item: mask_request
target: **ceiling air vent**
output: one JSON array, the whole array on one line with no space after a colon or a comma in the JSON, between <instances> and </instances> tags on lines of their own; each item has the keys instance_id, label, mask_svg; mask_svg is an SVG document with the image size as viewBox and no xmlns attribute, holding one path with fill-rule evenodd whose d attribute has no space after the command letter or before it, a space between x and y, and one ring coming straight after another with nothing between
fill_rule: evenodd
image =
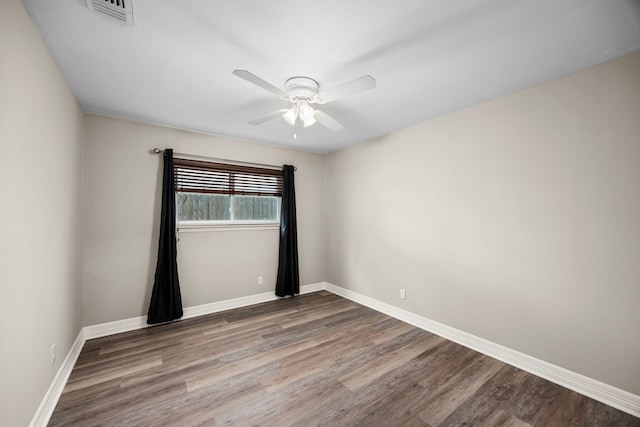
<instances>
[{"instance_id":1,"label":"ceiling air vent","mask_svg":"<svg viewBox=\"0 0 640 427\"><path fill-rule=\"evenodd\" d=\"M133 25L132 0L86 0L88 9L96 13L106 16L111 19L113 19L131 26Z\"/></svg>"}]
</instances>

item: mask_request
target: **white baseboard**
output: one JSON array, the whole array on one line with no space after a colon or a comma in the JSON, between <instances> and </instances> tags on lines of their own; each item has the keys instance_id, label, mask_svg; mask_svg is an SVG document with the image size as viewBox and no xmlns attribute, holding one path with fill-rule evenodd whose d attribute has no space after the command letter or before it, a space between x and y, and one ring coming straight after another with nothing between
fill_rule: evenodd
<instances>
[{"instance_id":1,"label":"white baseboard","mask_svg":"<svg viewBox=\"0 0 640 427\"><path fill-rule=\"evenodd\" d=\"M204 315L271 301L279 299L272 291L226 300L184 308L182 319L186 319ZM151 326L146 323L147 316L140 316L132 318L88 326L84 328L85 339L92 339L145 328ZM300 288L300 294L310 293L325 289L325 281L313 284L303 285Z\"/></svg>"},{"instance_id":2,"label":"white baseboard","mask_svg":"<svg viewBox=\"0 0 640 427\"><path fill-rule=\"evenodd\" d=\"M275 296L273 291L263 293L227 300L185 308L182 319L186 319L203 315L215 313L232 309L276 300L282 298ZM326 289L324 282L314 284L304 285L300 286L300 294L304 294Z\"/></svg>"},{"instance_id":3,"label":"white baseboard","mask_svg":"<svg viewBox=\"0 0 640 427\"><path fill-rule=\"evenodd\" d=\"M486 340L388 304L329 283L325 283L326 290L420 328L438 335L474 350L567 388L640 418L640 396L628 392L585 376Z\"/></svg>"},{"instance_id":4,"label":"white baseboard","mask_svg":"<svg viewBox=\"0 0 640 427\"><path fill-rule=\"evenodd\" d=\"M146 323L146 316L140 316L138 317L103 323L89 326L85 326L83 330L85 335L86 340L107 336L130 331L144 328L148 326Z\"/></svg>"},{"instance_id":5,"label":"white baseboard","mask_svg":"<svg viewBox=\"0 0 640 427\"><path fill-rule=\"evenodd\" d=\"M43 427L47 425L52 415L56 405L72 371L83 347L85 342L83 330L81 330L61 365L44 398L37 410L32 420L29 425L31 427Z\"/></svg>"},{"instance_id":6,"label":"white baseboard","mask_svg":"<svg viewBox=\"0 0 640 427\"><path fill-rule=\"evenodd\" d=\"M325 290L348 299L430 332L521 369L640 418L640 396L628 392L489 341L396 307L327 282L320 282L301 286L300 294L303 294ZM34 427L46 426L52 414L72 370L86 340L149 327L146 323L146 315L133 318L84 327L80 332L47 392L30 425ZM279 299L272 291L259 294L185 308L182 319L190 318Z\"/></svg>"}]
</instances>

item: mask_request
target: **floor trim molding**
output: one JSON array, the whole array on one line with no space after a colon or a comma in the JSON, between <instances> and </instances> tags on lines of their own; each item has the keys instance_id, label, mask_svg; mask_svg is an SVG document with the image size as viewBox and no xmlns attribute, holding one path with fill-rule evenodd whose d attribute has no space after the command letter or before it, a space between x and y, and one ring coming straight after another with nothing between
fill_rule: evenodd
<instances>
[{"instance_id":1,"label":"floor trim molding","mask_svg":"<svg viewBox=\"0 0 640 427\"><path fill-rule=\"evenodd\" d=\"M84 331L81 329L78 335L61 365L35 414L29 425L31 427L38 427L47 425L52 415L58 401L73 369L86 340L84 335Z\"/></svg>"},{"instance_id":2,"label":"floor trim molding","mask_svg":"<svg viewBox=\"0 0 640 427\"><path fill-rule=\"evenodd\" d=\"M640 396L625 391L593 379L486 340L394 306L327 282L319 282L301 286L300 294L303 294L325 290L348 299L435 334L538 376L640 418ZM138 317L84 327L78 335L29 426L34 427L46 426L52 414L86 340L149 327L146 323L146 316ZM248 296L185 308L183 319L224 311L279 299L272 291Z\"/></svg>"},{"instance_id":3,"label":"floor trim molding","mask_svg":"<svg viewBox=\"0 0 640 427\"><path fill-rule=\"evenodd\" d=\"M186 319L241 307L277 300L279 297L275 296L274 291L262 293L226 300L184 308L182 319ZM146 322L147 316L140 316L132 318L88 326L84 327L84 333L87 340L145 328L150 326ZM310 293L325 289L325 282L314 283L300 286L300 294Z\"/></svg>"},{"instance_id":4,"label":"floor trim molding","mask_svg":"<svg viewBox=\"0 0 640 427\"><path fill-rule=\"evenodd\" d=\"M427 331L431 332L452 341L562 386L640 418L640 396L628 392L599 381L574 372L467 333L432 320L330 283L325 283L326 290Z\"/></svg>"}]
</instances>

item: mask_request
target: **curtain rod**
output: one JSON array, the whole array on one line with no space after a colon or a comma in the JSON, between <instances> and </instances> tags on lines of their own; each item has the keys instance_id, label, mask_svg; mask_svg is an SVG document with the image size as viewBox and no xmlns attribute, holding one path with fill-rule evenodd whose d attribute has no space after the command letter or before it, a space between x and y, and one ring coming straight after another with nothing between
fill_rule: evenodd
<instances>
[{"instance_id":1,"label":"curtain rod","mask_svg":"<svg viewBox=\"0 0 640 427\"><path fill-rule=\"evenodd\" d=\"M277 169L281 169L282 167L277 165L265 164L251 162L247 162L227 159L214 158L202 156L194 155L179 153L174 153L175 156L183 158L192 159L199 159L209 161L216 161L240 165L265 167ZM164 150L157 148L153 148L150 152L150 154L157 154L164 153ZM294 171L297 171L297 167L294 165Z\"/></svg>"}]
</instances>

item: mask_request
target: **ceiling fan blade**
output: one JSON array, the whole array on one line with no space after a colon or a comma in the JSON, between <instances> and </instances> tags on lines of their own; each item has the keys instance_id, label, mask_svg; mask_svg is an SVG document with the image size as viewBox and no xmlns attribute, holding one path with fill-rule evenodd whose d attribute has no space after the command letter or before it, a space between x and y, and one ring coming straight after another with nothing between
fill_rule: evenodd
<instances>
[{"instance_id":1,"label":"ceiling fan blade","mask_svg":"<svg viewBox=\"0 0 640 427\"><path fill-rule=\"evenodd\" d=\"M275 94L280 97L286 96L285 92L262 79L255 75L245 70L234 70L232 73L237 76L266 90Z\"/></svg>"},{"instance_id":2,"label":"ceiling fan blade","mask_svg":"<svg viewBox=\"0 0 640 427\"><path fill-rule=\"evenodd\" d=\"M319 94L319 97L325 102L331 102L337 99L362 92L372 89L376 87L376 79L369 75L366 75L350 81L329 89Z\"/></svg>"},{"instance_id":3,"label":"ceiling fan blade","mask_svg":"<svg viewBox=\"0 0 640 427\"><path fill-rule=\"evenodd\" d=\"M338 132L343 130L344 128L339 122L329 115L317 109L314 116L316 120L329 129L334 132Z\"/></svg>"},{"instance_id":4,"label":"ceiling fan blade","mask_svg":"<svg viewBox=\"0 0 640 427\"><path fill-rule=\"evenodd\" d=\"M248 124L256 125L261 124L274 118L280 116L288 111L288 109L281 109L269 113L267 114L248 121Z\"/></svg>"}]
</instances>

